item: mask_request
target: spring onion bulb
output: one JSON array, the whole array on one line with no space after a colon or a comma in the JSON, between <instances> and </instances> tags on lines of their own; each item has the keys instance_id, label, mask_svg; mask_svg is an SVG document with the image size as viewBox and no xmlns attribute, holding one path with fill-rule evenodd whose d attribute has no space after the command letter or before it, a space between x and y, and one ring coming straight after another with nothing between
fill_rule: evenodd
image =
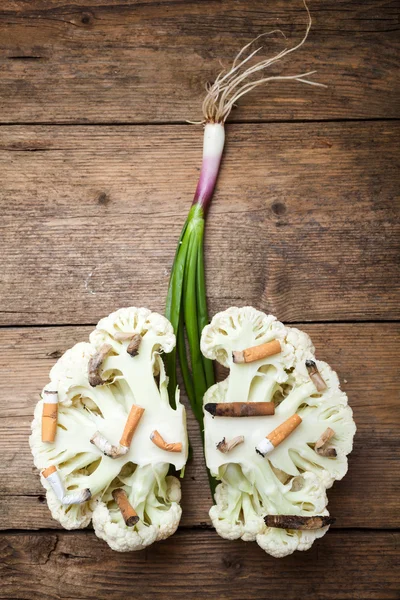
<instances>
[{"instance_id":1,"label":"spring onion bulb","mask_svg":"<svg viewBox=\"0 0 400 600\"><path fill-rule=\"evenodd\" d=\"M305 1L303 0L308 16L308 22L304 38L294 47L284 49L270 58L254 62L254 57L261 51L262 46L250 51L251 46L262 37L274 33L283 33L276 30L259 36L242 48L235 58L229 70L220 73L213 84L209 86L202 107L204 119L198 123L204 125L203 156L199 179L191 208L180 237L171 273L166 305L166 315L172 324L177 337L177 348L165 357L169 378L169 394L171 406L175 406L175 393L177 382L177 358L178 356L185 388L194 414L199 423L203 442L203 409L202 405L204 393L215 381L212 362L204 357L200 350L200 338L202 330L208 323L208 318L205 281L203 244L205 220L218 177L225 140L225 122L236 102L243 96L261 84L279 80L293 80L315 86L322 85L307 79L314 71L295 75L258 76L263 71L303 45L307 38L311 27L311 16ZM210 477L211 489L214 490L214 482ZM190 350L187 355L186 342Z\"/></svg>"}]
</instances>

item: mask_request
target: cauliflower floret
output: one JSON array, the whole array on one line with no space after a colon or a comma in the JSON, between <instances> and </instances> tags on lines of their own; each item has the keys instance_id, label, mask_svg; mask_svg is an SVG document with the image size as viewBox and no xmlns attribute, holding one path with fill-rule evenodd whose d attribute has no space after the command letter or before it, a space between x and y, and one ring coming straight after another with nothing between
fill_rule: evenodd
<instances>
[{"instance_id":1,"label":"cauliflower floret","mask_svg":"<svg viewBox=\"0 0 400 600\"><path fill-rule=\"evenodd\" d=\"M102 500L95 509L93 515L93 525L96 535L108 542L113 549L118 551L139 550L153 543L167 538L175 533L180 521L182 511L178 503L180 499L180 484L176 477L166 476L169 466L168 464L159 464L142 467L137 467L131 475L121 474L119 478L123 484L124 490L131 504L135 509L140 519L132 528L126 525L109 489Z\"/></svg>"},{"instance_id":2,"label":"cauliflower floret","mask_svg":"<svg viewBox=\"0 0 400 600\"><path fill-rule=\"evenodd\" d=\"M118 519L116 522L112 520L112 516L105 503L100 502L93 513L92 520L94 529L97 536L107 542L113 550L123 552L140 550L150 545L157 540L157 527L145 525L139 521L133 529L126 526L122 519Z\"/></svg>"},{"instance_id":3,"label":"cauliflower floret","mask_svg":"<svg viewBox=\"0 0 400 600\"><path fill-rule=\"evenodd\" d=\"M56 496L47 480L41 477L52 515L67 529L81 528L89 524L92 517L95 531L113 547L120 545L116 540L126 536L122 549L137 549L174 534L180 519L180 482L168 474L169 462L178 470L185 466L188 449L185 409L179 400L179 389L176 394L176 408L170 407L167 389L168 380L159 352L171 351L175 344L175 337L170 322L162 316L145 309L132 307L119 310L99 322L96 329L90 336L90 343L79 343L65 353L51 370L51 382L44 388L58 393L57 433L54 443L42 443L43 396L36 406L30 443L35 465L39 469L55 466L67 498L90 489L92 500L68 506ZM128 450L114 458L105 454L90 440L97 431L113 445L118 445L133 404L144 409ZM125 485L129 493L134 489L130 499L141 520L133 529L126 526L119 509L111 495L111 490ZM156 429L165 439L182 443L182 452L168 453L151 441L150 435ZM89 381L90 361L106 343L108 347L100 366L100 384ZM129 341L135 333L141 335L138 351L133 355L128 352Z\"/></svg>"},{"instance_id":4,"label":"cauliflower floret","mask_svg":"<svg viewBox=\"0 0 400 600\"><path fill-rule=\"evenodd\" d=\"M305 531L289 530L273 528L267 528L265 533L257 535L256 541L263 550L275 558L281 558L289 555L296 551L304 551L310 549L315 540L325 535L329 527L325 527L321 529L312 531Z\"/></svg>"},{"instance_id":5,"label":"cauliflower floret","mask_svg":"<svg viewBox=\"0 0 400 600\"><path fill-rule=\"evenodd\" d=\"M310 531L280 530L266 526L263 517L267 515L291 515L308 516L325 515L327 502L325 490L336 480L342 478L347 470L347 454L351 451L355 427L346 394L340 390L339 378L326 363L315 360L313 343L307 334L297 329L286 327L272 316L264 314L250 307L232 308L216 315L202 333L201 348L206 357L215 359L230 369L229 376L222 382L211 387L204 396L203 404L234 402L275 402L275 415L246 418L213 417L208 410L204 410L205 448L207 465L213 475L222 482L217 488L216 503L210 510L210 517L220 536L230 539L256 540L266 551L275 556L284 556L294 551L308 549L316 538L325 534L327 527ZM265 458L254 451L265 437L294 414L301 416L300 425ZM234 353L278 339L282 350L276 354L250 362L238 363L233 360ZM325 456L314 450L315 444L329 426L335 433L329 444L335 451L335 456ZM326 385L326 389L317 390L306 366L306 361L314 361ZM217 445L223 439L231 440L242 435L245 441L226 454L220 452Z\"/></svg>"}]
</instances>

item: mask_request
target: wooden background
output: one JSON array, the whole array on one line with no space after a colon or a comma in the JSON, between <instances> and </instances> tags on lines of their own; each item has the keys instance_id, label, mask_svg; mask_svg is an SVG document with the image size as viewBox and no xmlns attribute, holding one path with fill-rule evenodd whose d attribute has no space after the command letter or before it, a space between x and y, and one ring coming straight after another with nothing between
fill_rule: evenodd
<instances>
[{"instance_id":1,"label":"wooden background","mask_svg":"<svg viewBox=\"0 0 400 600\"><path fill-rule=\"evenodd\" d=\"M200 599L249 600L316 598L322 600L399 599L399 354L398 185L400 93L398 88L399 4L393 1L312 0L313 28L306 46L275 69L293 73L317 68L316 79L329 85L325 90L292 83L276 83L253 92L231 115L222 170L207 226L206 239L208 294L211 314L235 304L251 304L311 333L319 355L338 371L353 408L358 429L348 475L329 492L330 508L337 525L309 551L276 561L253 543L224 541L212 530L208 516L210 500L195 422L188 422L196 450L183 483L183 519L177 535L140 553L115 554L89 530L66 532L51 519L27 443L34 405L53 363L70 345L86 338L98 319L121 306L144 305L162 312L173 254L199 173L202 130L184 122L199 119L204 87L250 37L279 26L293 45L304 33L305 14L300 0L200 0L2 0L0 7L0 161L1 165L0 346L0 558L0 598L44 600ZM265 43L268 53L283 47L277 38Z\"/></svg>"}]
</instances>

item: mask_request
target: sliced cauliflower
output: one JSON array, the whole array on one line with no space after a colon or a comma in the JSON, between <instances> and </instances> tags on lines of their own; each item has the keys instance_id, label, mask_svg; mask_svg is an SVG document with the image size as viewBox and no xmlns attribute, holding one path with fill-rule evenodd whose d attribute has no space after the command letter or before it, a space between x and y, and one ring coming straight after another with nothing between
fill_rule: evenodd
<instances>
[{"instance_id":1,"label":"sliced cauliflower","mask_svg":"<svg viewBox=\"0 0 400 600\"><path fill-rule=\"evenodd\" d=\"M202 333L201 348L206 358L215 359L231 370L227 379L211 387L204 396L204 404L235 402L275 402L275 415L243 418L233 417L214 417L204 410L205 450L207 465L213 475L222 482L217 488L215 498L216 504L210 509L210 517L220 536L230 539L256 540L272 556L284 556L296 550L307 550L316 538L324 535L328 527L317 530L288 530L266 527L263 517L268 514L312 516L328 514L326 509L327 501L325 490L337 479L341 479L347 471L347 454L351 452L355 426L345 392L341 392L337 376L326 363L315 360L313 345L308 335L298 329L286 327L271 315L266 315L250 307L229 309L216 315ZM301 417L302 423L265 458L255 451L256 446L270 433L295 413ZM232 353L273 341L280 340L281 352L253 362L238 364L234 362ZM326 457L314 451L314 445L328 427L335 431L329 445L336 449L336 457ZM327 388L319 393L306 368L306 361L314 360ZM244 435L244 442L225 454L216 447L223 438L229 440Z\"/></svg>"},{"instance_id":2,"label":"sliced cauliflower","mask_svg":"<svg viewBox=\"0 0 400 600\"><path fill-rule=\"evenodd\" d=\"M167 379L160 352L171 352L176 342L171 324L162 316L146 309L130 307L119 310L99 322L88 343L78 343L63 355L50 372L50 382L44 389L58 391L58 412L57 433L54 443L42 443L41 428L43 397L38 403L35 410L30 443L35 465L39 470L55 465L67 493L90 489L92 499L81 504L64 505L56 496L46 478L42 476L41 481L47 492L47 501L53 517L69 530L87 526L92 518L96 534L116 550L136 550L172 535L178 526L181 514L179 480L167 475L170 463L178 470L183 468L187 460L188 446L185 409L179 401L179 390L176 395L176 410L171 407L168 400ZM104 454L90 440L97 431L117 446L133 404L145 409L126 453L114 459ZM123 488L140 518L135 526L127 527L112 496L112 491L119 487ZM89 361L106 343L111 347L101 366L101 378L105 383L92 387L88 379ZM150 434L157 429L166 440L182 443L182 452L175 453L167 452L151 442ZM133 356L128 353L129 339L129 334L140 334L141 340L138 352Z\"/></svg>"}]
</instances>

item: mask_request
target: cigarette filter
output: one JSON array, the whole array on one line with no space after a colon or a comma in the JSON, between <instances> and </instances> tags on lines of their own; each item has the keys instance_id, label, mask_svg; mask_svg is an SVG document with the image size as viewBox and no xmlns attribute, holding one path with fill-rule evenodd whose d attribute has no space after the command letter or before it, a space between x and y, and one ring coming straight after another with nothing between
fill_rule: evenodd
<instances>
[{"instance_id":1,"label":"cigarette filter","mask_svg":"<svg viewBox=\"0 0 400 600\"><path fill-rule=\"evenodd\" d=\"M263 456L271 452L281 443L299 426L302 421L301 416L295 414L288 419L269 434L260 442L256 448L256 451Z\"/></svg>"},{"instance_id":2,"label":"cigarette filter","mask_svg":"<svg viewBox=\"0 0 400 600\"><path fill-rule=\"evenodd\" d=\"M65 493L65 489L59 473L54 465L52 465L43 470L42 474L49 483L58 500L64 505L79 504L85 502L91 498L91 493L89 489L73 491L68 494Z\"/></svg>"},{"instance_id":3,"label":"cigarette filter","mask_svg":"<svg viewBox=\"0 0 400 600\"><path fill-rule=\"evenodd\" d=\"M174 443L166 443L165 441L157 430L156 430L151 433L150 438L153 443L157 446L163 450L170 452L182 452L182 445L180 442Z\"/></svg>"},{"instance_id":4,"label":"cigarette filter","mask_svg":"<svg viewBox=\"0 0 400 600\"><path fill-rule=\"evenodd\" d=\"M44 390L43 393L44 399L42 417L42 442L54 442L57 432L58 410L58 391Z\"/></svg>"},{"instance_id":5,"label":"cigarette filter","mask_svg":"<svg viewBox=\"0 0 400 600\"><path fill-rule=\"evenodd\" d=\"M132 527L139 521L139 517L129 501L126 492L121 488L113 490L112 495L118 506L121 512L125 522L128 527Z\"/></svg>"},{"instance_id":6,"label":"cigarette filter","mask_svg":"<svg viewBox=\"0 0 400 600\"><path fill-rule=\"evenodd\" d=\"M248 348L242 351L234 351L232 354L234 363L249 363L277 354L281 352L281 345L279 340L275 340L256 346Z\"/></svg>"},{"instance_id":7,"label":"cigarette filter","mask_svg":"<svg viewBox=\"0 0 400 600\"><path fill-rule=\"evenodd\" d=\"M134 433L144 412L145 409L134 404L131 408L124 430L122 436L120 440L120 444L129 448L131 444Z\"/></svg>"}]
</instances>

